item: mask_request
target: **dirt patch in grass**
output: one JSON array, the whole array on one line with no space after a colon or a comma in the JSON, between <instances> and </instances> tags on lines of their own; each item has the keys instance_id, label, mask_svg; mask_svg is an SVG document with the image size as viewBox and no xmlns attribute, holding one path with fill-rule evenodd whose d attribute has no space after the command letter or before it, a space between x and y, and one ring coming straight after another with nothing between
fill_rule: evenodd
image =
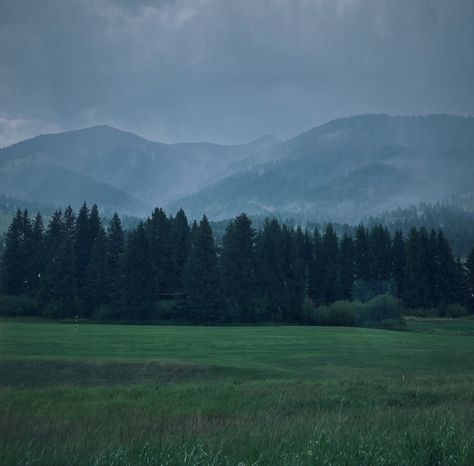
<instances>
[{"instance_id":1,"label":"dirt patch in grass","mask_svg":"<svg viewBox=\"0 0 474 466\"><path fill-rule=\"evenodd\" d=\"M102 386L119 385L181 382L205 380L223 376L236 376L240 378L250 375L247 371L225 367L196 364L163 362L137 362L125 363L97 361L91 362L47 361L14 360L12 361L0 361L0 387L31 388L37 388L53 386Z\"/></svg>"}]
</instances>

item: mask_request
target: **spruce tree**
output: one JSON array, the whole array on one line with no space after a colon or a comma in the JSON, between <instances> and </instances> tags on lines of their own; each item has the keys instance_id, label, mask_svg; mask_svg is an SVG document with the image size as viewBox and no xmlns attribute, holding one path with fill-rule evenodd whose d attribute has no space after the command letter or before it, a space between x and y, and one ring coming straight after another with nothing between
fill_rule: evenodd
<instances>
[{"instance_id":1,"label":"spruce tree","mask_svg":"<svg viewBox=\"0 0 474 466\"><path fill-rule=\"evenodd\" d=\"M338 275L339 253L339 242L335 230L331 223L326 226L326 230L322 238L322 255L324 267L323 299L326 304L332 303L338 299Z\"/></svg>"},{"instance_id":2,"label":"spruce tree","mask_svg":"<svg viewBox=\"0 0 474 466\"><path fill-rule=\"evenodd\" d=\"M393 238L391 252L392 265L391 276L395 284L396 288L396 293L399 298L402 298L404 291L406 267L406 258L405 241L401 230L396 230Z\"/></svg>"},{"instance_id":3,"label":"spruce tree","mask_svg":"<svg viewBox=\"0 0 474 466\"><path fill-rule=\"evenodd\" d=\"M127 238L124 256L124 265L123 272L124 276L122 288L122 314L124 318L131 321L146 320L151 317L152 287L153 283L152 278L147 234L143 222L140 222L135 230L129 233Z\"/></svg>"},{"instance_id":4,"label":"spruce tree","mask_svg":"<svg viewBox=\"0 0 474 466\"><path fill-rule=\"evenodd\" d=\"M109 286L111 278L107 253L107 238L104 228L100 227L95 238L92 248L90 261L87 272L87 283L86 292L87 300L86 315L90 315L102 305L107 304L110 294Z\"/></svg>"},{"instance_id":5,"label":"spruce tree","mask_svg":"<svg viewBox=\"0 0 474 466\"><path fill-rule=\"evenodd\" d=\"M447 305L452 303L456 303L458 296L458 285L456 281L457 270L456 269L456 262L450 246L442 231L438 231L437 236L438 261L440 274L441 278L439 285L440 304Z\"/></svg>"},{"instance_id":6,"label":"spruce tree","mask_svg":"<svg viewBox=\"0 0 474 466\"><path fill-rule=\"evenodd\" d=\"M162 209L156 208L146 223L146 231L148 236L150 260L154 295L157 299L170 294L176 289L176 278L171 223Z\"/></svg>"},{"instance_id":7,"label":"spruce tree","mask_svg":"<svg viewBox=\"0 0 474 466\"><path fill-rule=\"evenodd\" d=\"M467 281L469 292L469 303L470 311L474 313L474 246L469 253L466 260L466 267Z\"/></svg>"},{"instance_id":8,"label":"spruce tree","mask_svg":"<svg viewBox=\"0 0 474 466\"><path fill-rule=\"evenodd\" d=\"M339 275L339 299L350 300L352 297L352 292L354 281L354 246L352 238L345 233L342 238L340 245Z\"/></svg>"},{"instance_id":9,"label":"spruce tree","mask_svg":"<svg viewBox=\"0 0 474 466\"><path fill-rule=\"evenodd\" d=\"M185 266L185 293L187 302L188 318L197 322L214 322L222 320L223 316L222 309L221 291L218 266L217 253L212 231L206 216L204 216L201 221L195 235L190 254Z\"/></svg>"},{"instance_id":10,"label":"spruce tree","mask_svg":"<svg viewBox=\"0 0 474 466\"><path fill-rule=\"evenodd\" d=\"M2 269L3 279L3 288L6 294L18 295L26 292L26 276L27 272L26 267L26 258L24 214L18 210L9 227L5 241L5 250L3 256L3 265Z\"/></svg>"},{"instance_id":11,"label":"spruce tree","mask_svg":"<svg viewBox=\"0 0 474 466\"><path fill-rule=\"evenodd\" d=\"M254 303L255 295L256 264L255 247L256 231L252 228L251 221L246 214L241 214L229 223L223 236L222 241L222 251L221 255L222 273L222 281L225 300L232 320L239 320L247 322L251 322L257 320Z\"/></svg>"},{"instance_id":12,"label":"spruce tree","mask_svg":"<svg viewBox=\"0 0 474 466\"><path fill-rule=\"evenodd\" d=\"M58 318L62 318L75 315L77 311L75 304L76 288L76 283L75 252L72 238L66 234L58 249L50 269L50 277L49 304L50 314Z\"/></svg>"},{"instance_id":13,"label":"spruce tree","mask_svg":"<svg viewBox=\"0 0 474 466\"><path fill-rule=\"evenodd\" d=\"M310 261L308 269L308 295L315 304L319 305L323 303L323 295L325 271L321 235L318 229L316 228L313 235L312 248L310 257Z\"/></svg>"},{"instance_id":14,"label":"spruce tree","mask_svg":"<svg viewBox=\"0 0 474 466\"><path fill-rule=\"evenodd\" d=\"M89 208L85 202L80 209L76 219L75 238L74 242L76 259L76 274L78 298L83 301L85 297L85 291L87 279L87 270L90 260L92 243L91 238L89 216Z\"/></svg>"},{"instance_id":15,"label":"spruce tree","mask_svg":"<svg viewBox=\"0 0 474 466\"><path fill-rule=\"evenodd\" d=\"M187 218L183 210L180 208L172 222L172 237L173 241L174 263L176 270L176 282L175 291L182 292L184 284L184 267L190 252L191 244L191 236L190 229Z\"/></svg>"},{"instance_id":16,"label":"spruce tree","mask_svg":"<svg viewBox=\"0 0 474 466\"><path fill-rule=\"evenodd\" d=\"M39 212L36 216L32 226L31 241L31 249L30 256L28 259L28 273L29 291L32 295L36 295L39 291L40 287L41 279L44 274L45 262L45 246L44 229L43 218Z\"/></svg>"},{"instance_id":17,"label":"spruce tree","mask_svg":"<svg viewBox=\"0 0 474 466\"><path fill-rule=\"evenodd\" d=\"M356 230L354 242L354 260L356 279L368 282L371 278L371 258L369 236L368 232L363 225L360 225Z\"/></svg>"},{"instance_id":18,"label":"spruce tree","mask_svg":"<svg viewBox=\"0 0 474 466\"><path fill-rule=\"evenodd\" d=\"M124 234L120 218L115 212L108 226L107 247L108 271L110 276L109 285L109 301L111 305L116 306L119 304L122 285L123 284L122 275L122 264L124 249Z\"/></svg>"}]
</instances>

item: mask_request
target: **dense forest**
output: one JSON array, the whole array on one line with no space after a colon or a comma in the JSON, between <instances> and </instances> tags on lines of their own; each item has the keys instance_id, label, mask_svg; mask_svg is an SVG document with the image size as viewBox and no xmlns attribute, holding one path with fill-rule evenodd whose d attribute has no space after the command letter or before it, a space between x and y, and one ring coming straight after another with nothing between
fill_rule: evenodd
<instances>
[{"instance_id":1,"label":"dense forest","mask_svg":"<svg viewBox=\"0 0 474 466\"><path fill-rule=\"evenodd\" d=\"M267 219L257 231L248 216L241 214L229 222L218 245L207 217L189 224L182 209L173 218L157 207L150 217L129 230L124 231L120 217L116 214L104 225L96 205L89 208L85 203L76 214L71 207L54 212L46 225L40 213L32 219L26 210L18 210L5 236L1 265L2 296L0 300L1 314L34 314L57 318L79 317L99 320L150 321L177 321L201 323L233 322L238 323L266 322L376 325L387 319L399 319L402 305L416 312L463 314L465 309L474 310L474 248L465 260L456 258L442 231L412 227L406 235L399 229L392 235L386 226L376 224L368 228L361 225L351 233L338 234L331 223L322 231L289 227L275 219Z\"/></svg>"}]
</instances>

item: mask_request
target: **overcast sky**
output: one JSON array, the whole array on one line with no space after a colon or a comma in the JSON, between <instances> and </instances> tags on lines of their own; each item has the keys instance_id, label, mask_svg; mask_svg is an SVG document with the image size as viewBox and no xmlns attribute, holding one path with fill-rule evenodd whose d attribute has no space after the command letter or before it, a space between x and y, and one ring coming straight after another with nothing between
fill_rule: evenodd
<instances>
[{"instance_id":1,"label":"overcast sky","mask_svg":"<svg viewBox=\"0 0 474 466\"><path fill-rule=\"evenodd\" d=\"M106 123L163 142L205 140L227 143L241 142L269 133L287 138L336 117L360 113L424 114L438 112L474 115L474 0L0 0L0 146L42 133Z\"/></svg>"}]
</instances>

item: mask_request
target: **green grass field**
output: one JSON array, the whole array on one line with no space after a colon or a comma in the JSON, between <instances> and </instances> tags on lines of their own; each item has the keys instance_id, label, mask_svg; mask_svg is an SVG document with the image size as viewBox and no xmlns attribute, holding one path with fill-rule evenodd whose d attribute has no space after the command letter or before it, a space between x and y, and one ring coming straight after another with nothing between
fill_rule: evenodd
<instances>
[{"instance_id":1,"label":"green grass field","mask_svg":"<svg viewBox=\"0 0 474 466\"><path fill-rule=\"evenodd\" d=\"M0 320L0 465L375 465L474 465L474 320L465 319L453 321L409 321L410 332L396 332L351 328L266 326L244 327L137 326L80 324L76 330L74 324Z\"/></svg>"}]
</instances>

